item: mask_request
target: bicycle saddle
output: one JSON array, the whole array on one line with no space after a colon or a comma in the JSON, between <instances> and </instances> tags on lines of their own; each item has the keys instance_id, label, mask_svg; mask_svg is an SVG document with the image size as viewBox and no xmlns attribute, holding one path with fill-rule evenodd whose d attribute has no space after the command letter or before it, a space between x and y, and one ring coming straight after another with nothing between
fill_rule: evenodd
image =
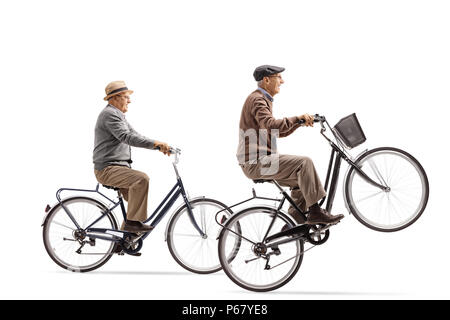
<instances>
[{"instance_id":1,"label":"bicycle saddle","mask_svg":"<svg viewBox=\"0 0 450 320\"><path fill-rule=\"evenodd\" d=\"M116 191L119 191L121 189L113 186L104 185L102 186L108 189L112 189Z\"/></svg>"},{"instance_id":2,"label":"bicycle saddle","mask_svg":"<svg viewBox=\"0 0 450 320\"><path fill-rule=\"evenodd\" d=\"M260 183L271 182L274 180L270 179L256 179L252 181L255 183Z\"/></svg>"}]
</instances>

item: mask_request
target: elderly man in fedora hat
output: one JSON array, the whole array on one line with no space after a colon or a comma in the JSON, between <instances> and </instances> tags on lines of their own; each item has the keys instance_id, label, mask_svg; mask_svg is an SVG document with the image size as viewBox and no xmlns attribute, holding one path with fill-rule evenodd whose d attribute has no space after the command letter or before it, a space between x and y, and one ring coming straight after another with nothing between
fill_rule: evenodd
<instances>
[{"instance_id":1,"label":"elderly man in fedora hat","mask_svg":"<svg viewBox=\"0 0 450 320\"><path fill-rule=\"evenodd\" d=\"M300 120L304 120L305 126L313 126L314 117L307 114L279 119L275 119L272 114L273 97L280 92L280 86L284 83L281 74L285 69L281 67L265 65L256 68L253 75L259 87L247 97L241 113L240 124L239 146L237 156L241 167L245 175L251 179L275 179L281 186L291 187L291 196L299 208L304 212L309 211L306 222L291 205L288 212L298 224L308 223L306 224L334 223L342 219L343 215L333 216L319 206L318 202L326 195L311 159L305 156L287 155L278 154L276 148L276 137L286 137L292 133L301 126Z\"/></svg>"},{"instance_id":2,"label":"elderly man in fedora hat","mask_svg":"<svg viewBox=\"0 0 450 320\"><path fill-rule=\"evenodd\" d=\"M128 122L125 117L130 101L130 95L134 92L128 89L124 81L115 81L108 84L105 89L106 95L103 100L109 101L107 105L99 114L95 128L95 136L93 156L94 172L97 179L102 184L119 188L125 200L128 201L127 218L122 226L123 230L134 232L143 232L150 231L153 227L141 223L147 218L147 202L149 182L149 178L145 173L131 168L131 146L152 149L158 149L166 155L170 155L170 147L166 144L146 137L138 133Z\"/></svg>"}]
</instances>

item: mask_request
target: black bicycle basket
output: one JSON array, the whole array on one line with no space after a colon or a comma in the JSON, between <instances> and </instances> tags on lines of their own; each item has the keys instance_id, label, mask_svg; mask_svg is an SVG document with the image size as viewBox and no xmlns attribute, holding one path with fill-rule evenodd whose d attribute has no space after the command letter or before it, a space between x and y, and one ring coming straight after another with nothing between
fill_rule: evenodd
<instances>
[{"instance_id":1,"label":"black bicycle basket","mask_svg":"<svg viewBox=\"0 0 450 320\"><path fill-rule=\"evenodd\" d=\"M334 126L333 130L336 134L337 138L349 149L351 149L361 144L367 140L357 118L355 113L352 114L343 118Z\"/></svg>"}]
</instances>

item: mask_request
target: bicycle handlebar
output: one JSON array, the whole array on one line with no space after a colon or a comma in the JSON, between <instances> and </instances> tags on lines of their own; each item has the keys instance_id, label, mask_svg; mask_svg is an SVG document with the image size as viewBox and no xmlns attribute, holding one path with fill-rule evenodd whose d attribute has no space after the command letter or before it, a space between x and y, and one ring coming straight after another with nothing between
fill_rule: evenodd
<instances>
[{"instance_id":1,"label":"bicycle handlebar","mask_svg":"<svg viewBox=\"0 0 450 320\"><path fill-rule=\"evenodd\" d=\"M320 116L319 114L315 114L314 117L314 122L322 122L326 121L324 116ZM306 120L302 119L297 123L302 124L304 124Z\"/></svg>"}]
</instances>

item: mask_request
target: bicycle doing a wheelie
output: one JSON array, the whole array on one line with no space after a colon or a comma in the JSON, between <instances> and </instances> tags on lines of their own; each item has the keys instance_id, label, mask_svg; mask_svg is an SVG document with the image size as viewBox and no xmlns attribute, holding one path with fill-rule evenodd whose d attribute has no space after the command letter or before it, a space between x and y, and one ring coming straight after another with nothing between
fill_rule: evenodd
<instances>
[{"instance_id":1,"label":"bicycle doing a wheelie","mask_svg":"<svg viewBox=\"0 0 450 320\"><path fill-rule=\"evenodd\" d=\"M138 255L143 245L143 241L148 237L151 232L136 233L119 230L117 222L112 210L120 206L124 220L126 217L126 210L119 189L108 186L103 187L115 189L118 193L118 201L114 201L99 191L98 183L95 190L64 188L59 189L56 195L58 202L52 207L47 205L45 218L43 224L43 239L46 250L55 263L64 268L76 272L85 272L95 270L103 265L116 253L123 254ZM222 203L216 200L203 197L189 199L185 190L177 168L180 150L172 147L170 152L175 155L173 165L177 180L175 185L149 218L144 222L156 227L181 195L184 203L174 212L167 225L165 236L169 250L174 259L184 268L195 273L210 273L220 270L221 266L217 256L217 235L220 231L220 227L214 222L214 215L218 210L222 210L224 216L229 217L232 212ZM78 195L61 199L60 195L62 191L67 191L99 194L108 204L93 197Z\"/></svg>"},{"instance_id":2,"label":"bicycle doing a wheelie","mask_svg":"<svg viewBox=\"0 0 450 320\"><path fill-rule=\"evenodd\" d=\"M383 147L365 151L354 159L345 151L363 143L366 139L355 114L343 118L332 129L324 116L315 115L315 121L320 123L322 135L332 147L325 185L327 196L320 201L320 206L326 201L326 211L331 212L337 187L341 163L344 159L349 165L343 184L345 204L349 212L362 224L374 230L385 232L392 232L404 229L414 223L422 214L427 204L429 193L429 185L425 171L418 161L410 154L397 148ZM278 206L257 206L244 209L236 213L223 223L216 219L223 228L219 237L219 258L223 269L230 279L243 288L254 291L270 291L283 286L293 278L299 269L305 252L317 245L325 243L329 237L331 225L312 225L306 224L296 225L290 217L281 210L286 199L306 221L308 212L302 212L292 199L275 180L256 180L253 182L272 182L282 193L282 199L265 199L278 201ZM304 242L311 243L311 247L304 251ZM331 132L334 139L326 135L327 127ZM235 232L238 225L240 232Z\"/></svg>"}]
</instances>

